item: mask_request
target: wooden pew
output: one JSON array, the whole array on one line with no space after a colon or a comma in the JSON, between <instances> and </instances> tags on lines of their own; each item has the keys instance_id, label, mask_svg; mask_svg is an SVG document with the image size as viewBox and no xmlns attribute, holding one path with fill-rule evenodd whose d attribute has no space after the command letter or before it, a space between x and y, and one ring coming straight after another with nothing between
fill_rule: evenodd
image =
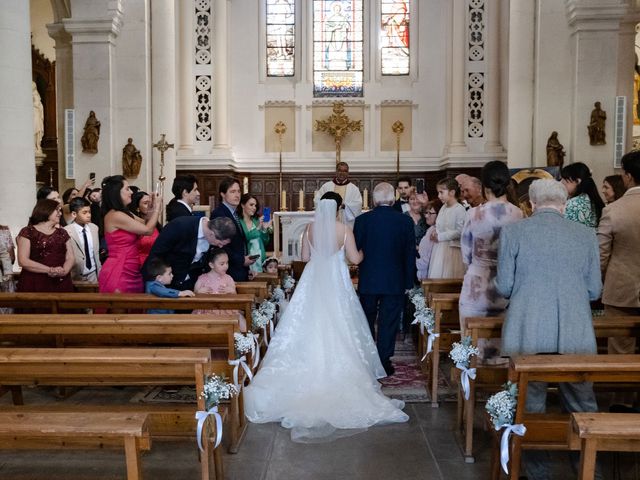
<instances>
[{"instance_id":1,"label":"wooden pew","mask_svg":"<svg viewBox=\"0 0 640 480\"><path fill-rule=\"evenodd\" d=\"M0 348L0 384L21 386L29 385L76 386L152 385L194 385L197 393L203 391L205 376L217 372L224 372L227 362L212 361L210 351L206 349L108 348ZM224 479L221 454L219 447L213 452L208 440L202 443L206 451L201 457L202 479L210 479L213 472L210 467L214 464L216 479ZM173 418L164 407L161 421L180 422L180 418ZM127 405L124 410L134 412L155 410L146 405L137 408ZM197 395L197 410L205 410L204 399ZM69 412L84 410L74 405L65 406ZM112 407L101 407L100 411L108 412ZM194 415L193 406L189 406L190 414Z\"/></svg>"},{"instance_id":2,"label":"wooden pew","mask_svg":"<svg viewBox=\"0 0 640 480\"><path fill-rule=\"evenodd\" d=\"M162 298L147 294L103 293L34 293L30 292L8 293L2 292L0 296L0 307L23 308L46 309L53 313L69 310L83 310L91 309L122 310L170 309L178 311L183 310L205 309L240 310L244 313L246 320L250 321L254 298L253 294L203 295L198 295L194 297L170 298Z\"/></svg>"},{"instance_id":3,"label":"wooden pew","mask_svg":"<svg viewBox=\"0 0 640 480\"><path fill-rule=\"evenodd\" d=\"M426 301L428 301L432 293L460 293L463 279L435 279L426 279L421 281L421 285ZM424 356L426 344L425 339L420 336L417 346L417 354L420 359Z\"/></svg>"},{"instance_id":4,"label":"wooden pew","mask_svg":"<svg viewBox=\"0 0 640 480\"><path fill-rule=\"evenodd\" d=\"M522 449L565 450L579 450L580 444L570 443L572 437L568 435L570 416L566 414L547 413L543 414L525 413L528 382L577 382L614 383L640 383L640 355L532 355L511 358L509 373L509 379L518 384L518 396L514 424L525 424L527 431L523 437L515 435L511 439L511 454L509 478L514 479L519 478ZM499 455L494 455L493 471L500 471L495 467L499 460Z\"/></svg>"},{"instance_id":5,"label":"wooden pew","mask_svg":"<svg viewBox=\"0 0 640 480\"><path fill-rule=\"evenodd\" d=\"M89 415L80 414L76 412L64 413L40 412L10 413L0 412L0 449L25 449L60 448L61 442L66 447L75 447L74 441L81 439L97 439L100 443L100 447L113 444L125 448L125 454L128 480L142 480L142 473L140 459L140 450L149 450L151 445L147 422L148 414L136 413L127 414L112 412L107 413L95 412ZM86 448L87 444L82 444L79 448Z\"/></svg>"},{"instance_id":6,"label":"wooden pew","mask_svg":"<svg viewBox=\"0 0 640 480\"><path fill-rule=\"evenodd\" d=\"M275 287L280 285L281 281L280 277L278 273L274 273L258 272L252 281L253 282L266 282L269 287Z\"/></svg>"},{"instance_id":7,"label":"wooden pew","mask_svg":"<svg viewBox=\"0 0 640 480\"><path fill-rule=\"evenodd\" d=\"M156 316L141 314L107 314L85 315L62 314L54 315L14 315L0 315L0 341L6 344L10 342L12 347L148 347L171 347L204 348L210 349L213 360L228 362L235 359L234 332L238 331L238 318L232 315L222 315L215 317L208 315L181 315L177 314ZM230 400L230 453L237 453L247 428L247 423L244 415L242 394ZM221 372L231 380L234 367L228 364ZM238 383L243 384L245 380L245 372L239 368ZM251 357L247 363L251 364Z\"/></svg>"},{"instance_id":8,"label":"wooden pew","mask_svg":"<svg viewBox=\"0 0 640 480\"><path fill-rule=\"evenodd\" d=\"M463 453L466 463L474 463L473 448L473 423L475 415L475 409L476 389L494 393L499 391L508 378L508 364L496 365L478 364L476 357L471 357L470 368L476 368L476 380L470 380L469 400L465 400L460 390L458 392L458 428L464 433L464 444ZM593 318L594 331L596 338L606 338L610 336L640 336L640 316L602 316ZM471 335L473 345L478 345L479 338L500 338L502 334L502 328L504 321L504 317L470 317L466 319L468 329L467 334Z\"/></svg>"},{"instance_id":9,"label":"wooden pew","mask_svg":"<svg viewBox=\"0 0 640 480\"><path fill-rule=\"evenodd\" d=\"M254 281L242 282L236 282L236 289L238 294L250 294L254 296L258 302L269 298L269 283L266 281L260 281L252 280Z\"/></svg>"},{"instance_id":10,"label":"wooden pew","mask_svg":"<svg viewBox=\"0 0 640 480\"><path fill-rule=\"evenodd\" d=\"M640 414L596 413L572 413L569 431L569 437L578 437L576 441L580 441L580 464L578 480L593 480L595 475L596 453L600 451L615 451L636 452L640 451Z\"/></svg>"},{"instance_id":11,"label":"wooden pew","mask_svg":"<svg viewBox=\"0 0 640 480\"><path fill-rule=\"evenodd\" d=\"M433 310L435 322L434 332L441 334L435 338L432 346L433 350L427 359L430 363L430 368L426 368L429 375L431 386L430 390L432 407L438 407L438 379L440 352L448 352L453 342L460 339L459 328L459 318L458 313L459 293L429 293L428 304ZM427 334L425 330L425 335L421 335L420 342L423 347L422 351L426 351ZM453 330L456 333L450 333L449 330ZM423 363L423 371L426 366Z\"/></svg>"}]
</instances>

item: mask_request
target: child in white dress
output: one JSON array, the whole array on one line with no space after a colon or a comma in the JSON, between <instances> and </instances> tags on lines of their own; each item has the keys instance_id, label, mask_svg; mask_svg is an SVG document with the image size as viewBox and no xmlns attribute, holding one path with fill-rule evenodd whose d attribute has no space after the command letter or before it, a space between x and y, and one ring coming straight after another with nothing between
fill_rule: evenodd
<instances>
[{"instance_id":1,"label":"child in white dress","mask_svg":"<svg viewBox=\"0 0 640 480\"><path fill-rule=\"evenodd\" d=\"M431 232L431 240L435 243L430 259L428 278L463 278L465 270L461 254L460 241L461 234L465 222L466 212L464 208L458 201L460 191L458 183L452 178L444 178L437 183L438 198L442 201L443 205L437 216L435 231Z\"/></svg>"}]
</instances>

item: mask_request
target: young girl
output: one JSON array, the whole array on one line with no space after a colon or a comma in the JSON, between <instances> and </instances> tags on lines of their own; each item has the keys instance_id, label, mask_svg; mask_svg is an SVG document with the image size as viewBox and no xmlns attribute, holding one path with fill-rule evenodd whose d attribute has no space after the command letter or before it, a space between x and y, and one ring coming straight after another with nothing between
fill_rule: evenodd
<instances>
[{"instance_id":1,"label":"young girl","mask_svg":"<svg viewBox=\"0 0 640 480\"><path fill-rule=\"evenodd\" d=\"M275 257L269 257L262 263L262 268L265 273L278 273L278 265L279 267L278 259Z\"/></svg>"},{"instance_id":2,"label":"young girl","mask_svg":"<svg viewBox=\"0 0 640 480\"><path fill-rule=\"evenodd\" d=\"M195 294L236 294L236 286L232 277L226 273L229 265L229 261L227 253L221 248L216 248L209 253L209 262L210 272L199 276L194 288ZM203 310L194 310L192 314L220 314L239 315L239 327L242 332L246 332L246 320L239 310Z\"/></svg>"},{"instance_id":3,"label":"young girl","mask_svg":"<svg viewBox=\"0 0 640 480\"><path fill-rule=\"evenodd\" d=\"M437 183L438 197L443 205L437 216L435 231L430 234L431 239L434 243L429 266L428 278L462 278L465 270L462 260L460 245L460 239L465 220L466 213L464 208L458 201L460 192L458 183L452 178L446 178Z\"/></svg>"}]
</instances>

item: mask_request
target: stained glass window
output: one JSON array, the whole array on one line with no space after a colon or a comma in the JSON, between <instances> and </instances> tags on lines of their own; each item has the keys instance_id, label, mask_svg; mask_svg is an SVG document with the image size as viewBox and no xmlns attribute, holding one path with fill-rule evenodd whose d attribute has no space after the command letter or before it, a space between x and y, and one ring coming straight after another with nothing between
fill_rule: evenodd
<instances>
[{"instance_id":1,"label":"stained glass window","mask_svg":"<svg viewBox=\"0 0 640 480\"><path fill-rule=\"evenodd\" d=\"M363 0L313 0L313 33L314 97L363 96Z\"/></svg>"},{"instance_id":2,"label":"stained glass window","mask_svg":"<svg viewBox=\"0 0 640 480\"><path fill-rule=\"evenodd\" d=\"M294 51L295 53L295 0L266 0L266 38L267 76L274 77L279 77L294 76L295 72Z\"/></svg>"},{"instance_id":3,"label":"stained glass window","mask_svg":"<svg viewBox=\"0 0 640 480\"><path fill-rule=\"evenodd\" d=\"M386 0L381 0L381 34L380 38L381 46L381 66L383 75L409 75L409 70L410 48L409 37L410 15L410 1Z\"/></svg>"}]
</instances>

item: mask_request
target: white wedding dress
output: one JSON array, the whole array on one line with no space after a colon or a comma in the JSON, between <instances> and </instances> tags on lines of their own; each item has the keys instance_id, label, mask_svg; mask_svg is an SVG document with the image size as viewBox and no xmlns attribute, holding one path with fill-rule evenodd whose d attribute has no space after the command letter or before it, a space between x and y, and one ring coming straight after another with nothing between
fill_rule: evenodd
<instances>
[{"instance_id":1,"label":"white wedding dress","mask_svg":"<svg viewBox=\"0 0 640 480\"><path fill-rule=\"evenodd\" d=\"M316 211L313 232L315 248L311 246L311 257L288 306L278 325L260 369L244 393L245 411L248 419L255 423L281 422L282 426L291 429L291 440L301 442L320 442L355 434L375 425L408 421L409 417L402 410L404 402L388 398L382 394L378 379L386 375L381 363L365 316L353 287L345 259L344 246L338 249L336 239L336 203L332 200L321 200Z\"/></svg>"}]
</instances>

